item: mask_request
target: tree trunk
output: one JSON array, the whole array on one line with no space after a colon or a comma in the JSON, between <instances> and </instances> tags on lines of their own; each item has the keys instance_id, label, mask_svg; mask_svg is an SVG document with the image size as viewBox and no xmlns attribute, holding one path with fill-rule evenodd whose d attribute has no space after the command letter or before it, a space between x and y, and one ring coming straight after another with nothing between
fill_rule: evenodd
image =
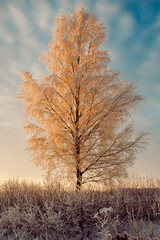
<instances>
[{"instance_id":1,"label":"tree trunk","mask_svg":"<svg viewBox=\"0 0 160 240\"><path fill-rule=\"evenodd\" d=\"M79 129L79 120L80 116L79 113L80 97L80 88L79 84L76 83L76 95L75 99L76 107L75 126L75 155L76 171L76 176L77 180L76 185L76 190L80 190L81 189L82 181L81 163L80 160L80 146ZM80 58L80 56L77 61L77 64L79 64Z\"/></svg>"},{"instance_id":2,"label":"tree trunk","mask_svg":"<svg viewBox=\"0 0 160 240\"><path fill-rule=\"evenodd\" d=\"M76 176L77 180L76 185L76 189L79 190L81 189L82 181L82 174L81 169L80 154L80 143L78 137L79 136L76 136L75 145L75 154L76 170Z\"/></svg>"},{"instance_id":3,"label":"tree trunk","mask_svg":"<svg viewBox=\"0 0 160 240\"><path fill-rule=\"evenodd\" d=\"M81 188L82 184L82 174L80 170L78 169L77 168L76 178L77 176L76 189L78 192Z\"/></svg>"}]
</instances>

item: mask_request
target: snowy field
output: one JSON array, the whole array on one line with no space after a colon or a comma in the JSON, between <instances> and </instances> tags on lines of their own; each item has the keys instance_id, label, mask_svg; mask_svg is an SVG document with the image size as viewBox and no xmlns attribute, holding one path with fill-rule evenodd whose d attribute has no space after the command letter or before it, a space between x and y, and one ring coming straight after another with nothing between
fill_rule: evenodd
<instances>
[{"instance_id":1,"label":"snowy field","mask_svg":"<svg viewBox=\"0 0 160 240\"><path fill-rule=\"evenodd\" d=\"M36 184L24 182L20 182L16 180L5 182L0 185L0 239L3 240L55 240L70 240L109 239L152 240L160 240L160 188L155 187L145 188L117 188L108 190L103 188L99 189L83 189L79 192L75 192L72 188L65 189L61 184Z\"/></svg>"}]
</instances>

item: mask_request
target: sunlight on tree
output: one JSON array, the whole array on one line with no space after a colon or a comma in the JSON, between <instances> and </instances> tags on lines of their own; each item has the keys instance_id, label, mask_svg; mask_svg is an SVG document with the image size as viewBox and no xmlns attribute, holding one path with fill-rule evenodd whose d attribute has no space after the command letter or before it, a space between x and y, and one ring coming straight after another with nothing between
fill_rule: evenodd
<instances>
[{"instance_id":1,"label":"sunlight on tree","mask_svg":"<svg viewBox=\"0 0 160 240\"><path fill-rule=\"evenodd\" d=\"M133 85L129 83L120 80L120 74L109 69L108 65L110 61L109 52L101 49L103 43L105 42L106 30L103 23L98 20L96 15L87 13L83 7L76 7L69 15L61 14L56 18L52 41L49 43L49 50L44 57L39 57L40 61L47 65L48 75L43 75L36 81L29 72L23 72L22 77L24 81L21 86L20 97L25 105L26 122L25 129L30 135L28 142L28 147L32 154L32 158L36 166L41 166L47 173L48 177L52 174L53 170L58 168L63 169L63 173L75 176L77 189L80 189L82 184L91 181L100 181L126 174L127 168L133 164L136 152L144 146L144 133L139 133L136 137L132 125L126 125L131 110L135 109L138 103L142 100L141 96L135 93Z\"/></svg>"}]
</instances>

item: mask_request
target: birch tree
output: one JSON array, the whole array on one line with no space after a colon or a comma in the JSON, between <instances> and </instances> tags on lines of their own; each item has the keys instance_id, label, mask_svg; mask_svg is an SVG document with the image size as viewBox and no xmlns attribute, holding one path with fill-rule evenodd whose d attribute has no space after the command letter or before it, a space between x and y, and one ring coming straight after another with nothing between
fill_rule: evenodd
<instances>
[{"instance_id":1,"label":"birch tree","mask_svg":"<svg viewBox=\"0 0 160 240\"><path fill-rule=\"evenodd\" d=\"M35 79L32 74L26 71L22 73L23 82L21 85L20 97L24 103L26 119L25 129L29 134L28 147L32 154L32 159L36 166L39 166L46 170L49 175L53 170L58 168L75 176L77 189L80 189L82 184L91 181L101 181L111 177L118 176L126 173L128 167L132 165L137 152L143 145L143 133L135 134L132 125L126 125L128 118L137 105L143 98L136 93L133 85L125 81L121 81L119 72L111 71L108 66L110 59L109 52L102 49L102 45L105 41L106 33L104 23L98 20L96 15L87 13L83 7L76 7L69 15L61 14L56 18L53 32L52 39L49 45L49 51L42 57L38 59L47 66L48 75L41 75L39 79Z\"/></svg>"}]
</instances>

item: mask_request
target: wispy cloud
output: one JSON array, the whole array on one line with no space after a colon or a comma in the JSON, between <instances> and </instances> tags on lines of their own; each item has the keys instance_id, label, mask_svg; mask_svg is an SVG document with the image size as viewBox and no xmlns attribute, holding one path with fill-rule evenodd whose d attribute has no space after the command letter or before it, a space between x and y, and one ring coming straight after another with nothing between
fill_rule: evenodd
<instances>
[{"instance_id":1,"label":"wispy cloud","mask_svg":"<svg viewBox=\"0 0 160 240\"><path fill-rule=\"evenodd\" d=\"M55 10L50 3L46 1L40 0L37 6L37 2L36 1L32 1L33 11L33 18L35 23L38 27L44 31L48 31L48 34L51 30L51 23L53 22L55 13L56 13Z\"/></svg>"},{"instance_id":2,"label":"wispy cloud","mask_svg":"<svg viewBox=\"0 0 160 240\"><path fill-rule=\"evenodd\" d=\"M113 1L109 1L101 0L103 1L96 2L95 6L97 11L104 17L109 18L107 19L111 19L115 18L115 15L116 17L118 13L118 16L121 11L121 6L120 2L116 1L118 2Z\"/></svg>"},{"instance_id":3,"label":"wispy cloud","mask_svg":"<svg viewBox=\"0 0 160 240\"><path fill-rule=\"evenodd\" d=\"M13 6L12 4L9 4L9 10L12 18L12 22L13 21L20 32L23 38L28 37L30 35L31 27L31 26L28 19L27 18L24 12L18 8Z\"/></svg>"},{"instance_id":4,"label":"wispy cloud","mask_svg":"<svg viewBox=\"0 0 160 240\"><path fill-rule=\"evenodd\" d=\"M119 36L120 36L118 40L123 41L127 41L129 37L133 35L134 31L134 25L135 27L134 20L134 19L132 15L126 12L127 13L121 13L121 16L120 14L118 23L117 32L119 32Z\"/></svg>"}]
</instances>

